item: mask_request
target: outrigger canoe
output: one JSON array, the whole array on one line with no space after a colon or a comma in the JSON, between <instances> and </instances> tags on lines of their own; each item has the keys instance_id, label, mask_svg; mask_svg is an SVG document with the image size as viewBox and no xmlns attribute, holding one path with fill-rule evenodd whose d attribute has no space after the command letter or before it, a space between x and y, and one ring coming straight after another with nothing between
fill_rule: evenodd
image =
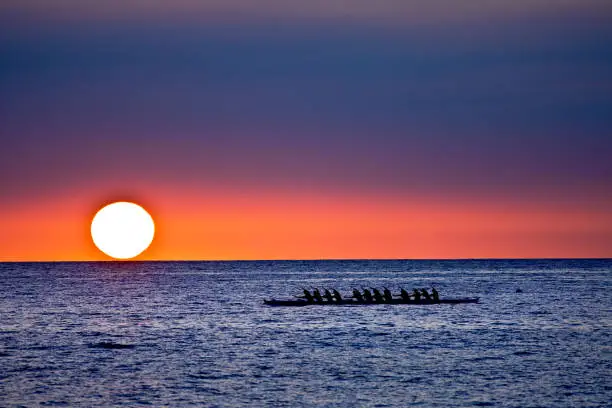
<instances>
[{"instance_id":1,"label":"outrigger canoe","mask_svg":"<svg viewBox=\"0 0 612 408\"><path fill-rule=\"evenodd\" d=\"M330 306L353 305L378 305L382 304L405 305L422 305L445 304L452 304L475 303L479 303L479 298L444 298L446 299L432 300L423 299L419 300L411 300L407 301L402 299L394 299L389 302L379 303L381 302L371 302L359 301L352 299L344 299L340 301L335 301L309 302L306 300L297 299L289 300L264 299L264 304L271 306L290 306L294 307L307 306Z\"/></svg>"}]
</instances>

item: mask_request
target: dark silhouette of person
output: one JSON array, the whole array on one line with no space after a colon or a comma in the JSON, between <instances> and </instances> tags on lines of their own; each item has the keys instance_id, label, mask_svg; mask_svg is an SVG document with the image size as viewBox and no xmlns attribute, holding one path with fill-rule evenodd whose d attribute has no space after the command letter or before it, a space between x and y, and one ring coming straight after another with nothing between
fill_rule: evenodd
<instances>
[{"instance_id":1,"label":"dark silhouette of person","mask_svg":"<svg viewBox=\"0 0 612 408\"><path fill-rule=\"evenodd\" d=\"M338 303L342 302L342 297L340 293L335 289L332 290L335 301Z\"/></svg>"},{"instance_id":2,"label":"dark silhouette of person","mask_svg":"<svg viewBox=\"0 0 612 408\"><path fill-rule=\"evenodd\" d=\"M303 289L304 297L308 303L312 303L314 302L314 298L313 297L307 289Z\"/></svg>"},{"instance_id":3,"label":"dark silhouette of person","mask_svg":"<svg viewBox=\"0 0 612 408\"><path fill-rule=\"evenodd\" d=\"M317 289L319 288L315 288L313 292L313 296L316 301L319 302L323 302L323 299L319 290Z\"/></svg>"},{"instance_id":4,"label":"dark silhouette of person","mask_svg":"<svg viewBox=\"0 0 612 408\"><path fill-rule=\"evenodd\" d=\"M373 297L371 292L366 288L365 290L364 288L363 296L366 302L373 302Z\"/></svg>"},{"instance_id":5,"label":"dark silhouette of person","mask_svg":"<svg viewBox=\"0 0 612 408\"><path fill-rule=\"evenodd\" d=\"M410 294L403 288L401 288L400 293L402 300L407 302L411 300L410 298Z\"/></svg>"},{"instance_id":6,"label":"dark silhouette of person","mask_svg":"<svg viewBox=\"0 0 612 408\"><path fill-rule=\"evenodd\" d=\"M325 299L329 302L333 302L334 298L330 291L327 289L325 289L324 294Z\"/></svg>"},{"instance_id":7,"label":"dark silhouette of person","mask_svg":"<svg viewBox=\"0 0 612 408\"><path fill-rule=\"evenodd\" d=\"M361 293L358 289L353 289L353 295L352 297L358 301L356 302L360 302L360 303L364 301L364 299Z\"/></svg>"},{"instance_id":8,"label":"dark silhouette of person","mask_svg":"<svg viewBox=\"0 0 612 408\"><path fill-rule=\"evenodd\" d=\"M437 302L439 302L439 294L437 290L433 287L432 288L432 292L431 290L433 300Z\"/></svg>"},{"instance_id":9,"label":"dark silhouette of person","mask_svg":"<svg viewBox=\"0 0 612 408\"><path fill-rule=\"evenodd\" d=\"M421 293L424 298L424 299L429 300L431 300L431 296L430 295L427 291L427 290L423 288L422 290L421 288Z\"/></svg>"},{"instance_id":10,"label":"dark silhouette of person","mask_svg":"<svg viewBox=\"0 0 612 408\"><path fill-rule=\"evenodd\" d=\"M385 302L390 303L392 302L393 297L391 291L386 287L384 287L383 295Z\"/></svg>"},{"instance_id":11,"label":"dark silhouette of person","mask_svg":"<svg viewBox=\"0 0 612 408\"><path fill-rule=\"evenodd\" d=\"M413 291L414 300L416 301L420 301L421 298L421 294L419 290L420 289L414 288Z\"/></svg>"},{"instance_id":12,"label":"dark silhouette of person","mask_svg":"<svg viewBox=\"0 0 612 408\"><path fill-rule=\"evenodd\" d=\"M377 303L384 303L384 299L381 293L380 292L377 288L372 288L374 298Z\"/></svg>"}]
</instances>

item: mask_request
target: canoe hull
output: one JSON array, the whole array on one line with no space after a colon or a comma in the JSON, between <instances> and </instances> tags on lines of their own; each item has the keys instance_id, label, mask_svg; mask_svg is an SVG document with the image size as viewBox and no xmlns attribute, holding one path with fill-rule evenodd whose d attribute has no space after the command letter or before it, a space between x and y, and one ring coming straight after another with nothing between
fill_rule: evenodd
<instances>
[{"instance_id":1,"label":"canoe hull","mask_svg":"<svg viewBox=\"0 0 612 408\"><path fill-rule=\"evenodd\" d=\"M330 302L326 301L320 302L309 302L305 300L278 300L272 299L268 300L264 299L264 304L271 306L302 307L300 306L327 306L360 305L379 305L383 304L402 305L424 305L447 304L479 303L479 298L447 298L436 301L432 300L414 300L406 301L402 299L394 299L390 302L379 303L377 302L361 302L351 299L345 299L340 302Z\"/></svg>"}]
</instances>

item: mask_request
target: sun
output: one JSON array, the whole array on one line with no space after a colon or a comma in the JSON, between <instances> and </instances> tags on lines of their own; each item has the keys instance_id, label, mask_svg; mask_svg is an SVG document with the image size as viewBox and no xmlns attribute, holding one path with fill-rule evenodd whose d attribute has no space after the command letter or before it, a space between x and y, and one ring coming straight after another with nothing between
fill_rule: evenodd
<instances>
[{"instance_id":1,"label":"sun","mask_svg":"<svg viewBox=\"0 0 612 408\"><path fill-rule=\"evenodd\" d=\"M153 219L143 207L131 202L115 202L104 207L97 212L91 223L91 233L95 246L108 256L117 259L129 259L135 257L148 248L154 238L155 226Z\"/></svg>"}]
</instances>

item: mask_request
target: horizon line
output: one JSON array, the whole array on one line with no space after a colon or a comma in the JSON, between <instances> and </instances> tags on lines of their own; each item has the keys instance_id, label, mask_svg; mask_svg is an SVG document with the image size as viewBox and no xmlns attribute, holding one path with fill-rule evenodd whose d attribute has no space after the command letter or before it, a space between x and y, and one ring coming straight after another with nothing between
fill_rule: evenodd
<instances>
[{"instance_id":1,"label":"horizon line","mask_svg":"<svg viewBox=\"0 0 612 408\"><path fill-rule=\"evenodd\" d=\"M612 257L529 257L510 257L506 258L492 257L467 257L465 258L323 258L295 259L154 259L150 260L128 259L82 260L0 260L0 264L5 263L140 263L187 262L318 262L357 261L520 261L549 260L547 261L580 260L587 260L612 261Z\"/></svg>"}]
</instances>

